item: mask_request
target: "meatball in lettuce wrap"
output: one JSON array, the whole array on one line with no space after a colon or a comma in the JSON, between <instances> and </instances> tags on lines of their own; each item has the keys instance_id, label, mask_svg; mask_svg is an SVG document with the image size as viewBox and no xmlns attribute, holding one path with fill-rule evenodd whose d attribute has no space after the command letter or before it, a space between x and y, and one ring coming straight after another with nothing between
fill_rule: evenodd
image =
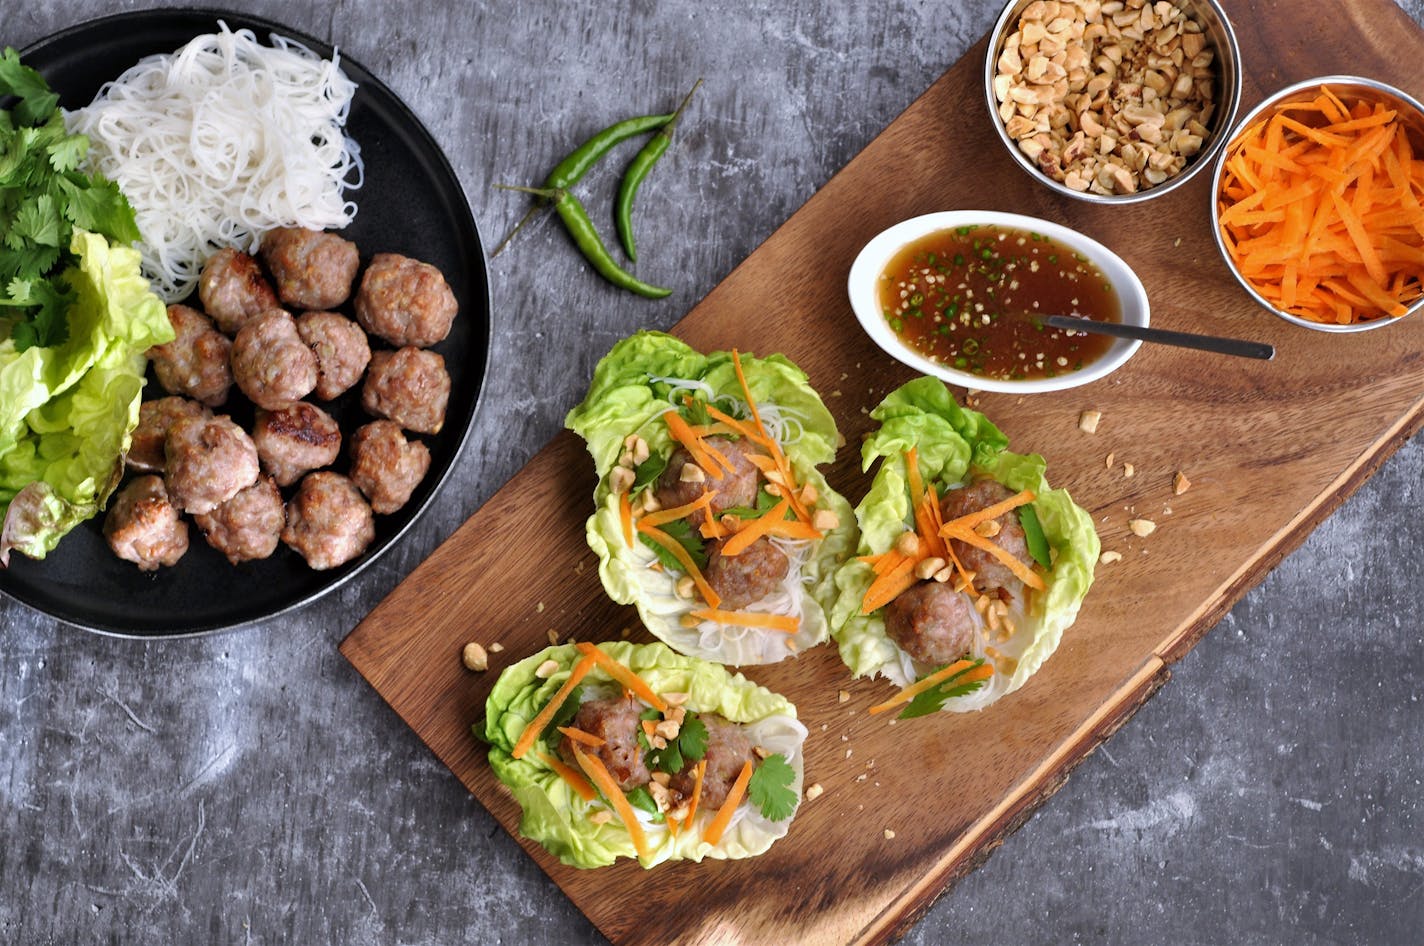
<instances>
[{"instance_id":1,"label":"meatball in lettuce wrap","mask_svg":"<svg viewBox=\"0 0 1424 946\"><path fill-rule=\"evenodd\" d=\"M649 631L679 652L734 665L772 663L828 639L824 609L835 598L834 570L854 545L854 522L849 505L827 486L816 466L831 461L840 440L833 419L801 370L781 355L758 358L733 352L699 353L669 335L644 331L618 343L598 364L587 398L569 413L566 425L585 439L599 476L586 538L600 560L600 577L611 598L635 606Z\"/></svg>"},{"instance_id":2,"label":"meatball in lettuce wrap","mask_svg":"<svg viewBox=\"0 0 1424 946\"><path fill-rule=\"evenodd\" d=\"M941 381L925 376L890 393L871 414L882 425L862 446L863 467L881 462L869 492L855 511L861 537L858 553L838 569L832 621L842 659L857 676L880 674L907 689L878 710L904 705L904 715L980 709L1021 686L1056 649L1064 629L1072 624L1091 583L1100 545L1090 517L1064 490L1048 488L1043 457L1009 452L1005 436L982 414L961 408Z\"/></svg>"},{"instance_id":3,"label":"meatball in lettuce wrap","mask_svg":"<svg viewBox=\"0 0 1424 946\"><path fill-rule=\"evenodd\" d=\"M570 866L586 868L610 865L618 856L636 857L645 868L670 860L734 859L758 855L786 833L801 798L805 730L789 701L710 662L679 655L663 644L616 643L553 646L504 670L487 700L483 735L494 772L522 806L521 833Z\"/></svg>"}]
</instances>

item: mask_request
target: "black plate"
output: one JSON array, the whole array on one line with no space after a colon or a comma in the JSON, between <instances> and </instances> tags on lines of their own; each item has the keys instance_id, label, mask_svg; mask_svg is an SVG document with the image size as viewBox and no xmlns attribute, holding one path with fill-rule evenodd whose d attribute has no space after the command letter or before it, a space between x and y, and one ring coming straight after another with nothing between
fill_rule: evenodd
<instances>
[{"instance_id":1,"label":"black plate","mask_svg":"<svg viewBox=\"0 0 1424 946\"><path fill-rule=\"evenodd\" d=\"M424 438L433 453L430 471L407 505L394 515L376 517L376 539L363 556L333 571L314 571L284 545L268 560L232 566L205 542L190 522L190 550L176 566L148 576L110 553L102 534L102 514L74 529L43 562L12 555L9 570L0 570L0 590L47 615L99 632L142 637L188 635L230 628L272 617L311 601L347 581L393 545L431 501L453 465L471 428L489 349L489 293L483 248L464 191L440 148L412 112L364 68L342 54L341 67L357 85L346 132L360 144L366 181L354 195L359 213L342 235L358 244L364 264L375 252L397 252L434 264L445 274L461 307L449 337L435 348L445 359L452 381L450 405L442 434ZM22 51L23 61L41 71L67 108L88 104L100 87L146 55L174 51L195 36L216 31L219 17L232 29L251 28L264 43L272 32L297 40L328 59L332 47L279 24L239 14L207 10L161 10L118 15L82 24L42 40ZM362 422L358 388L327 407L348 433ZM162 396L162 391L150 382L145 397ZM249 419L234 408L234 418L243 424ZM345 470L344 454L334 468Z\"/></svg>"}]
</instances>

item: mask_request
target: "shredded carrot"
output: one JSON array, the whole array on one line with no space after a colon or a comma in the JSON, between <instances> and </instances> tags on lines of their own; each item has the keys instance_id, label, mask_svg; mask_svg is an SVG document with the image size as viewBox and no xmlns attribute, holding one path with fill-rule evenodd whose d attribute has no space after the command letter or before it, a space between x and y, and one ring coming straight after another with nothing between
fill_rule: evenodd
<instances>
[{"instance_id":1,"label":"shredded carrot","mask_svg":"<svg viewBox=\"0 0 1424 946\"><path fill-rule=\"evenodd\" d=\"M634 533L632 509L628 493L624 491L619 498L619 510L623 533L626 545L631 548L634 544Z\"/></svg>"},{"instance_id":2,"label":"shredded carrot","mask_svg":"<svg viewBox=\"0 0 1424 946\"><path fill-rule=\"evenodd\" d=\"M590 671L595 663L594 658L585 656L574 668L564 683L545 706L525 728L515 745L511 754L514 759L521 759L532 747L544 729L573 690Z\"/></svg>"},{"instance_id":3,"label":"shredded carrot","mask_svg":"<svg viewBox=\"0 0 1424 946\"><path fill-rule=\"evenodd\" d=\"M632 670L589 642L579 642L576 646L579 651L592 660L605 672L652 707L663 713L668 709L666 702L658 695Z\"/></svg>"},{"instance_id":4,"label":"shredded carrot","mask_svg":"<svg viewBox=\"0 0 1424 946\"><path fill-rule=\"evenodd\" d=\"M745 377L739 353L735 348L732 352L735 372L744 395L756 429L761 438L760 442L769 452L783 481L781 495L789 501L791 508L799 519L809 524L812 518L811 514L799 496L800 491L796 481L794 472L779 443L769 435L761 419L760 414Z\"/></svg>"},{"instance_id":5,"label":"shredded carrot","mask_svg":"<svg viewBox=\"0 0 1424 946\"><path fill-rule=\"evenodd\" d=\"M656 512L646 514L640 518L640 524L652 527L660 526L670 522L685 518L696 512L709 506L717 494L717 489L705 491L696 499L689 503L680 506L663 509Z\"/></svg>"},{"instance_id":6,"label":"shredded carrot","mask_svg":"<svg viewBox=\"0 0 1424 946\"><path fill-rule=\"evenodd\" d=\"M688 808L688 812L683 822L684 825L692 825L700 801L707 764L705 757L697 763L694 769L694 785Z\"/></svg>"},{"instance_id":7,"label":"shredded carrot","mask_svg":"<svg viewBox=\"0 0 1424 946\"><path fill-rule=\"evenodd\" d=\"M1031 567L988 538L982 536L970 529L966 529L950 524L945 527L948 536L952 538L988 552L996 559L1007 567L1027 586L1040 591L1046 587L1041 576L1033 571Z\"/></svg>"},{"instance_id":8,"label":"shredded carrot","mask_svg":"<svg viewBox=\"0 0 1424 946\"><path fill-rule=\"evenodd\" d=\"M730 611L718 609L698 609L690 612L693 617L722 624L749 627L760 627L783 631L790 634L796 634L799 628L799 618L789 615L782 615L757 612Z\"/></svg>"},{"instance_id":9,"label":"shredded carrot","mask_svg":"<svg viewBox=\"0 0 1424 946\"><path fill-rule=\"evenodd\" d=\"M929 494L918 467L917 448L912 447L904 456L912 509L916 527L916 531L928 554L943 558L945 551L943 539L939 536L935 524L938 517L937 510L929 509Z\"/></svg>"},{"instance_id":10,"label":"shredded carrot","mask_svg":"<svg viewBox=\"0 0 1424 946\"><path fill-rule=\"evenodd\" d=\"M798 520L791 520L779 519L766 526L766 534L785 538L810 540L821 538L823 534L812 526Z\"/></svg>"},{"instance_id":11,"label":"shredded carrot","mask_svg":"<svg viewBox=\"0 0 1424 946\"><path fill-rule=\"evenodd\" d=\"M1285 312L1322 324L1352 324L1404 313L1424 295L1424 164L1414 160L1408 129L1396 110L1361 100L1347 106L1334 91L1323 85L1313 100L1285 104L1238 135L1225 157L1222 187L1217 199L1221 237L1239 273L1268 302Z\"/></svg>"},{"instance_id":12,"label":"shredded carrot","mask_svg":"<svg viewBox=\"0 0 1424 946\"><path fill-rule=\"evenodd\" d=\"M571 740L595 748L600 748L606 744L605 740L583 730L573 727L561 727L556 729Z\"/></svg>"},{"instance_id":13,"label":"shredded carrot","mask_svg":"<svg viewBox=\"0 0 1424 946\"><path fill-rule=\"evenodd\" d=\"M633 808L601 760L597 756L584 754L575 745L574 754L578 764L609 801L629 832L637 855L641 858L648 856L648 849L646 836Z\"/></svg>"},{"instance_id":14,"label":"shredded carrot","mask_svg":"<svg viewBox=\"0 0 1424 946\"><path fill-rule=\"evenodd\" d=\"M982 523L997 518L1005 513L1035 500L1035 494L1029 490L1024 490L1006 499L943 524L940 531L942 535L948 535L948 530L952 528L970 530Z\"/></svg>"},{"instance_id":15,"label":"shredded carrot","mask_svg":"<svg viewBox=\"0 0 1424 946\"><path fill-rule=\"evenodd\" d=\"M705 443L693 433L688 424L675 410L669 410L662 415L671 435L687 450L693 461L710 477L715 480L721 480L725 475L722 469L715 463L705 450Z\"/></svg>"},{"instance_id":16,"label":"shredded carrot","mask_svg":"<svg viewBox=\"0 0 1424 946\"><path fill-rule=\"evenodd\" d=\"M702 537L706 539L718 539L723 538L728 534L728 530L719 520L709 516L704 521L699 527L699 531Z\"/></svg>"},{"instance_id":17,"label":"shredded carrot","mask_svg":"<svg viewBox=\"0 0 1424 946\"><path fill-rule=\"evenodd\" d=\"M867 615L884 606L919 581L914 572L914 568L920 559L910 556L901 556L902 560L892 568L875 579L865 593L862 602L861 614Z\"/></svg>"},{"instance_id":18,"label":"shredded carrot","mask_svg":"<svg viewBox=\"0 0 1424 946\"><path fill-rule=\"evenodd\" d=\"M789 501L784 498L760 517L746 521L740 529L722 545L721 554L725 557L735 557L764 535L768 534L770 528L777 520L783 520L789 508Z\"/></svg>"},{"instance_id":19,"label":"shredded carrot","mask_svg":"<svg viewBox=\"0 0 1424 946\"><path fill-rule=\"evenodd\" d=\"M870 707L869 713L876 714L885 712L911 700L916 696L936 686L940 683L973 667L973 660L962 659L904 688L888 700ZM994 672L993 665L987 663L967 673L956 682L967 683L991 677Z\"/></svg>"},{"instance_id":20,"label":"shredded carrot","mask_svg":"<svg viewBox=\"0 0 1424 946\"><path fill-rule=\"evenodd\" d=\"M679 562L687 575L691 577L706 602L713 607L717 607L722 599L706 580L685 548L665 532L640 521L637 525L637 530L670 552Z\"/></svg>"},{"instance_id":21,"label":"shredded carrot","mask_svg":"<svg viewBox=\"0 0 1424 946\"><path fill-rule=\"evenodd\" d=\"M753 772L753 764L749 758L744 764L721 807L703 835L703 839L706 843L715 845L719 842L744 794Z\"/></svg>"},{"instance_id":22,"label":"shredded carrot","mask_svg":"<svg viewBox=\"0 0 1424 946\"><path fill-rule=\"evenodd\" d=\"M584 776L578 771L560 760L541 751L537 753L537 758L552 769L557 774L582 798L586 801L593 801L597 796L597 792Z\"/></svg>"}]
</instances>

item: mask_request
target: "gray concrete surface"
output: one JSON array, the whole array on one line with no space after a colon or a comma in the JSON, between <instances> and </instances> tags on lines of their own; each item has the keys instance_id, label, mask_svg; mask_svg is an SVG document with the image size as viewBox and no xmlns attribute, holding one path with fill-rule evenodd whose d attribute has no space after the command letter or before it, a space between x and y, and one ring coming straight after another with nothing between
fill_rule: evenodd
<instances>
[{"instance_id":1,"label":"gray concrete surface","mask_svg":"<svg viewBox=\"0 0 1424 946\"><path fill-rule=\"evenodd\" d=\"M536 180L569 145L616 116L671 100L698 74L707 78L686 133L644 194L640 225L648 276L679 288L661 305L611 291L587 272L554 226L540 226L492 264L496 335L492 372L472 443L433 509L396 550L350 587L282 622L208 639L145 643L95 637L0 600L0 941L8 943L597 943L600 936L335 651L347 631L556 431L596 356L633 328L670 326L982 34L998 11L993 0L962 3L679 0L610 4L515 1L499 4L346 2L318 7L261 0L248 9L337 42L411 103L452 157L487 239L500 237L523 207L491 184ZM1175 679L983 867L942 898L906 938L908 943L1418 944L1424 936L1424 638L1421 634L1424 444L1410 443L1176 667ZM68 0L36 5L0 0L0 42L21 45L89 16L145 4ZM590 182L605 197L612 174ZM1417 20L1424 4L1403 0Z\"/></svg>"}]
</instances>

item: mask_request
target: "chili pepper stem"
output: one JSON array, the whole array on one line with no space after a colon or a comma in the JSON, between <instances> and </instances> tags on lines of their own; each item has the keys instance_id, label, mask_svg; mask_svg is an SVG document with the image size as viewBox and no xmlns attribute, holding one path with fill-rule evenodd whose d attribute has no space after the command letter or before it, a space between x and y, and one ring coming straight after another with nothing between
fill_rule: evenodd
<instances>
[{"instance_id":1,"label":"chili pepper stem","mask_svg":"<svg viewBox=\"0 0 1424 946\"><path fill-rule=\"evenodd\" d=\"M497 245L491 254L491 258L497 257L508 245L518 233L522 229L544 208L536 204L535 206L531 207L504 239Z\"/></svg>"},{"instance_id":2,"label":"chili pepper stem","mask_svg":"<svg viewBox=\"0 0 1424 946\"><path fill-rule=\"evenodd\" d=\"M538 188L514 185L498 184L494 185L498 189L530 194L550 200L556 201L562 197L565 191L559 188Z\"/></svg>"},{"instance_id":3,"label":"chili pepper stem","mask_svg":"<svg viewBox=\"0 0 1424 946\"><path fill-rule=\"evenodd\" d=\"M678 106L667 123L658 130L657 134L664 135L670 138L672 130L680 118L696 92L704 80L700 76Z\"/></svg>"}]
</instances>

